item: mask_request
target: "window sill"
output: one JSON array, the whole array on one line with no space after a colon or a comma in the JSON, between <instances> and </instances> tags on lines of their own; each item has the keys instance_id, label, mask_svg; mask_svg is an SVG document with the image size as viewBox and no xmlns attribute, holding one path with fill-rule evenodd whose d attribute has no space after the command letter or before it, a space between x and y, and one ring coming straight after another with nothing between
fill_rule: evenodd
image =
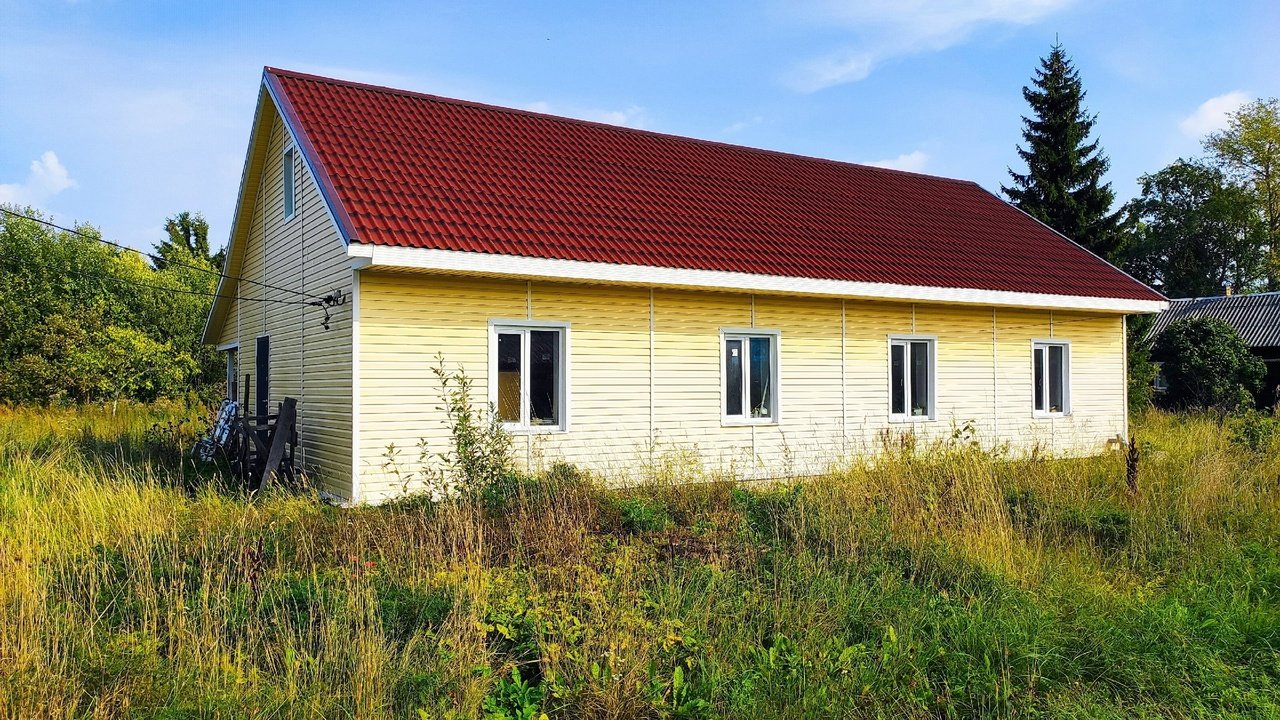
<instances>
[{"instance_id":1,"label":"window sill","mask_svg":"<svg viewBox=\"0 0 1280 720\"><path fill-rule=\"evenodd\" d=\"M1038 411L1034 411L1032 415L1033 419L1048 419L1067 418L1072 416L1071 411L1054 413Z\"/></svg>"},{"instance_id":2,"label":"window sill","mask_svg":"<svg viewBox=\"0 0 1280 720\"><path fill-rule=\"evenodd\" d=\"M937 417L929 416L917 416L895 415L889 415L889 423L904 424L935 422Z\"/></svg>"},{"instance_id":3,"label":"window sill","mask_svg":"<svg viewBox=\"0 0 1280 720\"><path fill-rule=\"evenodd\" d=\"M560 434L567 433L569 429L565 426L520 426L504 425L503 430L512 436L529 435Z\"/></svg>"},{"instance_id":4,"label":"window sill","mask_svg":"<svg viewBox=\"0 0 1280 720\"><path fill-rule=\"evenodd\" d=\"M722 417L721 427L741 427L764 426L775 426L779 424L778 420L774 418L746 419L735 419Z\"/></svg>"}]
</instances>

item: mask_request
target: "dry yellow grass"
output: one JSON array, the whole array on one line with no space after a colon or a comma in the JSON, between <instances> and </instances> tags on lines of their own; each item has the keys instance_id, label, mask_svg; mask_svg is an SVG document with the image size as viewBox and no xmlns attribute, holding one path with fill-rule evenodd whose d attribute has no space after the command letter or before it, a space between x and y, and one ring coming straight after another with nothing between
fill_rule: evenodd
<instances>
[{"instance_id":1,"label":"dry yellow grass","mask_svg":"<svg viewBox=\"0 0 1280 720\"><path fill-rule=\"evenodd\" d=\"M750 489L722 481L683 487L670 482L676 463L639 488L608 489L571 473L523 480L486 501L336 509L303 494L274 493L250 501L180 468L172 445L192 433L149 430L185 412L178 408L122 408L116 412L0 410L0 717L406 717L534 717L541 712L564 717L1082 716L1265 717L1280 713L1280 549L1280 452L1273 437L1260 444L1239 439L1238 421L1150 414L1137 427L1144 454L1138 495L1127 492L1120 456L1070 460L1000 458L959 443L856 462L805 482Z\"/></svg>"}]
</instances>

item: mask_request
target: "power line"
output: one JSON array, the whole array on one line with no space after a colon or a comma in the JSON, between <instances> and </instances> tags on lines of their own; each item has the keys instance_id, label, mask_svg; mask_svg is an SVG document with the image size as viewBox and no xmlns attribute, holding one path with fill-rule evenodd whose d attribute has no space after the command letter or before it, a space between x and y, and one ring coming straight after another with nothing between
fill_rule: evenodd
<instances>
[{"instance_id":1,"label":"power line","mask_svg":"<svg viewBox=\"0 0 1280 720\"><path fill-rule=\"evenodd\" d=\"M61 269L68 274L74 275L83 279L94 280L100 279L119 284L166 292L172 292L181 294L250 302L259 302L288 305L316 306L317 302L298 300L271 298L241 297L185 288L177 288L151 284L137 280L107 273L99 274L89 274L78 268L70 267Z\"/></svg>"},{"instance_id":2,"label":"power line","mask_svg":"<svg viewBox=\"0 0 1280 720\"><path fill-rule=\"evenodd\" d=\"M310 300L288 300L276 298L247 297L195 290L158 286L109 274L99 276L115 282L155 290L220 299L288 305L317 307L323 311L322 327L326 330L330 329L331 309L346 303L345 295L340 288L325 296L312 295L301 291L277 286L240 276L232 276L213 270L166 259L75 229L0 207L0 212L66 232L122 250L136 253L157 263L163 263L175 265L236 281L243 281L281 292L290 292ZM83 278L88 276L69 268L68 271Z\"/></svg>"},{"instance_id":3,"label":"power line","mask_svg":"<svg viewBox=\"0 0 1280 720\"><path fill-rule=\"evenodd\" d=\"M162 263L174 265L202 272L235 281L241 281L277 291L292 293L324 302L328 296L319 296L294 289L281 287L260 281L238 276L227 275L219 271L179 262L165 258L91 234L73 228L69 228L50 221L16 212L0 206L0 211L8 215L38 223L55 229L74 234L81 237L99 242L118 249L136 253L158 264Z\"/></svg>"}]
</instances>

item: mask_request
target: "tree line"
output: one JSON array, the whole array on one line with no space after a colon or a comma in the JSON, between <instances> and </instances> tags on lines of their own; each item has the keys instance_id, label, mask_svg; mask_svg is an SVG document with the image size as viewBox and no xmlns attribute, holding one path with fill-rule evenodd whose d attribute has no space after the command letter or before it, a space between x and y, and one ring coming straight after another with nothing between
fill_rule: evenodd
<instances>
[{"instance_id":1,"label":"tree line","mask_svg":"<svg viewBox=\"0 0 1280 720\"><path fill-rule=\"evenodd\" d=\"M104 244L98 230L86 224L63 230L41 222L49 219L34 209L2 206L13 214L0 212L0 402L32 404L102 403L123 400L148 400L207 392L223 375L222 361L215 349L199 341L214 293L223 252L209 252L207 221L198 213L181 212L165 221L166 238L145 255Z\"/></svg>"}]
</instances>

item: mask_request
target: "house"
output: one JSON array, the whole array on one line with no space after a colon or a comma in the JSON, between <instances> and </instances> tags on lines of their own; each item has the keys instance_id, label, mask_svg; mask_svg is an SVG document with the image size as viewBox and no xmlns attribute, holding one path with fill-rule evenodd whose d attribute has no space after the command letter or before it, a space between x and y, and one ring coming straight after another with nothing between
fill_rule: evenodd
<instances>
[{"instance_id":1,"label":"house","mask_svg":"<svg viewBox=\"0 0 1280 720\"><path fill-rule=\"evenodd\" d=\"M1164 310L1164 297L970 182L818 159L582 121L267 68L264 73L229 244L226 271L204 337L227 352L229 385L263 409L286 396L298 398L300 458L335 496L372 503L401 492L404 475L419 469L417 443L442 451L448 440L433 368L439 353L450 368L461 367L511 431L520 460L532 467L563 459L624 479L658 458L679 457L745 478L818 471L842 457L877 451L886 437L909 433L925 441L949 438L958 428L992 446L1070 454L1095 453L1126 432L1125 315ZM402 450L393 466L387 461L391 445Z\"/></svg>"},{"instance_id":2,"label":"house","mask_svg":"<svg viewBox=\"0 0 1280 720\"><path fill-rule=\"evenodd\" d=\"M1261 390L1256 394L1260 408L1276 404L1277 390L1280 385L1280 291L1255 294L1173 299L1165 310L1156 316L1149 337L1154 339L1173 322L1184 319L1204 317L1218 319L1235 329L1252 353L1264 361L1267 370Z\"/></svg>"}]
</instances>

